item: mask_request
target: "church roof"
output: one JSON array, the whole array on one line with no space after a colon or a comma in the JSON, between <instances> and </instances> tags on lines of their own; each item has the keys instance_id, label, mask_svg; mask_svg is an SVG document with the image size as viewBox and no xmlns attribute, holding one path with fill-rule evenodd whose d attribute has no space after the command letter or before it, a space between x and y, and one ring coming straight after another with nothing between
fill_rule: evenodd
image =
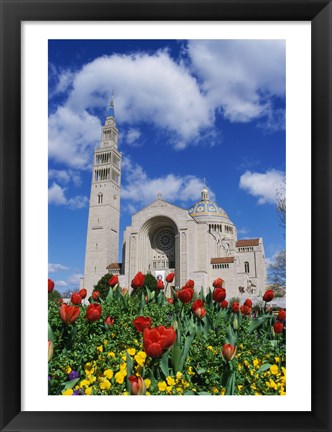
<instances>
[{"instance_id":1,"label":"church roof","mask_svg":"<svg viewBox=\"0 0 332 432\"><path fill-rule=\"evenodd\" d=\"M111 117L115 118L114 103L114 98L113 95L108 109L107 116L107 117Z\"/></svg>"},{"instance_id":2,"label":"church roof","mask_svg":"<svg viewBox=\"0 0 332 432\"><path fill-rule=\"evenodd\" d=\"M219 206L218 204L211 200L210 201L208 191L204 183L204 186L201 192L201 200L197 202L188 210L188 214L198 221L221 221L226 219L230 223L229 218L227 214L224 209Z\"/></svg>"},{"instance_id":3,"label":"church roof","mask_svg":"<svg viewBox=\"0 0 332 432\"><path fill-rule=\"evenodd\" d=\"M250 239L238 240L236 243L236 247L256 246L260 245L259 244L259 238L256 239Z\"/></svg>"},{"instance_id":4,"label":"church roof","mask_svg":"<svg viewBox=\"0 0 332 432\"><path fill-rule=\"evenodd\" d=\"M230 263L233 263L234 261L234 257L220 257L218 258L211 258L211 264Z\"/></svg>"},{"instance_id":5,"label":"church roof","mask_svg":"<svg viewBox=\"0 0 332 432\"><path fill-rule=\"evenodd\" d=\"M110 264L105 268L109 270L121 269L121 263L112 263Z\"/></svg>"}]
</instances>

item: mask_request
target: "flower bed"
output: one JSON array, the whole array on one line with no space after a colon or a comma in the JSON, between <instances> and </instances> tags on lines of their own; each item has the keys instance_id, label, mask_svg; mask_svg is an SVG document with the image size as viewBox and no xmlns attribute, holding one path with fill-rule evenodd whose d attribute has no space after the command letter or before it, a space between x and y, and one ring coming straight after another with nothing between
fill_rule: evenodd
<instances>
[{"instance_id":1,"label":"flower bed","mask_svg":"<svg viewBox=\"0 0 332 432\"><path fill-rule=\"evenodd\" d=\"M178 291L168 289L169 276L165 286L156 280L156 290L148 289L144 284L144 276L140 274L134 278L132 295L120 288L115 277L111 278L109 291L104 300L96 293L89 300L90 305L84 305L82 300L86 295L86 289L74 294L67 306L59 301L49 301L49 395L56 395L216 395L286 395L285 324L286 312L281 310L276 317L267 305L273 298L273 292L267 291L263 297L264 305L261 309L253 307L250 298L243 302L229 301L221 279L215 281L213 290L209 289L207 294L194 292L194 281L190 281ZM53 290L55 284L49 283L49 293Z\"/></svg>"}]
</instances>

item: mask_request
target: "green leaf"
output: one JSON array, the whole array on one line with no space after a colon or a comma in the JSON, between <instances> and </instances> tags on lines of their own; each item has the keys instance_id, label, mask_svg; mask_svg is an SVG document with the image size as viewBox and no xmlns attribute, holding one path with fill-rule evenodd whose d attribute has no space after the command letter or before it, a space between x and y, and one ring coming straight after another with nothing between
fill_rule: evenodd
<instances>
[{"instance_id":1,"label":"green leaf","mask_svg":"<svg viewBox=\"0 0 332 432\"><path fill-rule=\"evenodd\" d=\"M256 330L263 325L266 321L266 320L270 318L270 315L263 315L251 321L248 327L248 332L251 333Z\"/></svg>"},{"instance_id":2,"label":"green leaf","mask_svg":"<svg viewBox=\"0 0 332 432\"><path fill-rule=\"evenodd\" d=\"M53 332L49 323L48 324L48 339L52 341L53 345L54 345L55 341Z\"/></svg>"},{"instance_id":3,"label":"green leaf","mask_svg":"<svg viewBox=\"0 0 332 432\"><path fill-rule=\"evenodd\" d=\"M113 290L110 288L106 297L105 302L111 304L112 301L114 296Z\"/></svg>"},{"instance_id":4,"label":"green leaf","mask_svg":"<svg viewBox=\"0 0 332 432\"><path fill-rule=\"evenodd\" d=\"M173 345L171 352L171 362L173 366L173 368L176 374L180 369L179 368L179 366L181 358L181 347L179 341L177 340Z\"/></svg>"},{"instance_id":5,"label":"green leaf","mask_svg":"<svg viewBox=\"0 0 332 432\"><path fill-rule=\"evenodd\" d=\"M160 361L160 368L163 373L165 377L165 378L169 376L169 366L168 368L169 353L167 350L162 357Z\"/></svg>"},{"instance_id":6,"label":"green leaf","mask_svg":"<svg viewBox=\"0 0 332 432\"><path fill-rule=\"evenodd\" d=\"M227 327L226 334L226 342L234 346L236 345L237 337L236 333L234 331L233 326L229 324Z\"/></svg>"},{"instance_id":7,"label":"green leaf","mask_svg":"<svg viewBox=\"0 0 332 432\"><path fill-rule=\"evenodd\" d=\"M229 377L226 384L226 395L234 395L235 391L235 372L232 372L229 376Z\"/></svg>"},{"instance_id":8,"label":"green leaf","mask_svg":"<svg viewBox=\"0 0 332 432\"><path fill-rule=\"evenodd\" d=\"M267 363L265 364L264 364L260 367L256 373L261 373L269 369L272 365Z\"/></svg>"},{"instance_id":9,"label":"green leaf","mask_svg":"<svg viewBox=\"0 0 332 432\"><path fill-rule=\"evenodd\" d=\"M132 375L133 363L131 356L126 351L126 355L127 371L126 379L127 383L127 391L130 392L130 383L128 378Z\"/></svg>"},{"instance_id":10,"label":"green leaf","mask_svg":"<svg viewBox=\"0 0 332 432\"><path fill-rule=\"evenodd\" d=\"M73 379L75 380L68 381L62 384L64 385L63 390L72 389L76 385L80 378L76 378L78 379Z\"/></svg>"},{"instance_id":11,"label":"green leaf","mask_svg":"<svg viewBox=\"0 0 332 432\"><path fill-rule=\"evenodd\" d=\"M206 372L206 369L205 368L201 368L197 370L197 374L199 375Z\"/></svg>"}]
</instances>

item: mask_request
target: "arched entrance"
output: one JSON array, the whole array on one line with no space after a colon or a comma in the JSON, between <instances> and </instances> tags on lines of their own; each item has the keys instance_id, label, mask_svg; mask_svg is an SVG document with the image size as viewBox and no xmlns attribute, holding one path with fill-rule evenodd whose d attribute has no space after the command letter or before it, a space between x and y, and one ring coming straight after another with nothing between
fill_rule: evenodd
<instances>
[{"instance_id":1,"label":"arched entrance","mask_svg":"<svg viewBox=\"0 0 332 432\"><path fill-rule=\"evenodd\" d=\"M176 271L179 254L179 235L177 225L171 218L164 216L156 216L146 221L139 232L138 241L140 246L138 250L142 251L138 260L139 268L143 268L146 273L150 273L153 275L162 274L166 275L171 271Z\"/></svg>"}]
</instances>

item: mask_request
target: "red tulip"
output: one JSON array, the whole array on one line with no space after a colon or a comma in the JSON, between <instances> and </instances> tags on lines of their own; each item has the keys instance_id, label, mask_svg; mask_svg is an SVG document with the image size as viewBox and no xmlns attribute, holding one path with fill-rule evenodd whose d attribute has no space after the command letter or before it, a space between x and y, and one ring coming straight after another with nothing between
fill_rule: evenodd
<instances>
[{"instance_id":1,"label":"red tulip","mask_svg":"<svg viewBox=\"0 0 332 432\"><path fill-rule=\"evenodd\" d=\"M185 304L190 302L192 300L193 294L193 289L188 288L188 289L185 287L183 287L177 294L180 301Z\"/></svg>"},{"instance_id":2,"label":"red tulip","mask_svg":"<svg viewBox=\"0 0 332 432\"><path fill-rule=\"evenodd\" d=\"M188 289L189 288L194 289L195 283L193 280L188 280L185 285Z\"/></svg>"},{"instance_id":3,"label":"red tulip","mask_svg":"<svg viewBox=\"0 0 332 432\"><path fill-rule=\"evenodd\" d=\"M156 283L156 289L160 289L158 290L164 289L164 283L162 279L158 279Z\"/></svg>"},{"instance_id":4,"label":"red tulip","mask_svg":"<svg viewBox=\"0 0 332 432\"><path fill-rule=\"evenodd\" d=\"M229 362L230 361L234 358L237 349L236 346L234 346L230 344L224 344L222 350L222 354L225 360Z\"/></svg>"},{"instance_id":5,"label":"red tulip","mask_svg":"<svg viewBox=\"0 0 332 432\"><path fill-rule=\"evenodd\" d=\"M82 301L82 298L80 294L78 293L80 292L76 292L72 294L71 299L71 303L72 303L76 305L80 305Z\"/></svg>"},{"instance_id":6,"label":"red tulip","mask_svg":"<svg viewBox=\"0 0 332 432\"><path fill-rule=\"evenodd\" d=\"M191 309L193 310L191 311L195 311L196 309L204 307L204 303L201 299L197 299L192 305Z\"/></svg>"},{"instance_id":7,"label":"red tulip","mask_svg":"<svg viewBox=\"0 0 332 432\"><path fill-rule=\"evenodd\" d=\"M75 306L68 306L68 305L64 303L59 309L60 317L64 323L69 324L71 324L75 322L79 315L80 311L79 307Z\"/></svg>"},{"instance_id":8,"label":"red tulip","mask_svg":"<svg viewBox=\"0 0 332 432\"><path fill-rule=\"evenodd\" d=\"M93 322L97 321L100 319L102 311L100 304L94 303L93 303L89 305L86 312L86 316L85 316L88 321Z\"/></svg>"},{"instance_id":9,"label":"red tulip","mask_svg":"<svg viewBox=\"0 0 332 432\"><path fill-rule=\"evenodd\" d=\"M173 304L174 302L173 298L167 298L167 302L170 304Z\"/></svg>"},{"instance_id":10,"label":"red tulip","mask_svg":"<svg viewBox=\"0 0 332 432\"><path fill-rule=\"evenodd\" d=\"M226 300L225 300L220 303L220 307L223 309L227 309L228 305L228 301Z\"/></svg>"},{"instance_id":11,"label":"red tulip","mask_svg":"<svg viewBox=\"0 0 332 432\"><path fill-rule=\"evenodd\" d=\"M234 302L232 306L232 312L234 313L238 313L239 311L239 304L238 302Z\"/></svg>"},{"instance_id":12,"label":"red tulip","mask_svg":"<svg viewBox=\"0 0 332 432\"><path fill-rule=\"evenodd\" d=\"M264 293L263 297L263 301L267 302L271 302L269 301L273 300L274 296L274 292L272 290L268 290Z\"/></svg>"},{"instance_id":13,"label":"red tulip","mask_svg":"<svg viewBox=\"0 0 332 432\"><path fill-rule=\"evenodd\" d=\"M166 277L166 282L168 283L172 283L174 279L175 275L175 274L176 273L173 272L169 273Z\"/></svg>"},{"instance_id":14,"label":"red tulip","mask_svg":"<svg viewBox=\"0 0 332 432\"><path fill-rule=\"evenodd\" d=\"M248 306L244 304L240 309L243 316L248 315L251 313L251 307Z\"/></svg>"},{"instance_id":15,"label":"red tulip","mask_svg":"<svg viewBox=\"0 0 332 432\"><path fill-rule=\"evenodd\" d=\"M221 278L218 278L214 280L213 285L214 288L222 288L222 286L224 282Z\"/></svg>"},{"instance_id":16,"label":"red tulip","mask_svg":"<svg viewBox=\"0 0 332 432\"><path fill-rule=\"evenodd\" d=\"M173 345L176 339L176 333L173 327L167 328L163 326L158 327L149 329L145 327L143 334L143 343L146 354L153 358L158 357L162 354L162 352L168 348Z\"/></svg>"},{"instance_id":17,"label":"red tulip","mask_svg":"<svg viewBox=\"0 0 332 432\"><path fill-rule=\"evenodd\" d=\"M248 308L252 308L252 300L250 299L246 299L244 303L244 305L250 307Z\"/></svg>"},{"instance_id":18,"label":"red tulip","mask_svg":"<svg viewBox=\"0 0 332 432\"><path fill-rule=\"evenodd\" d=\"M144 381L142 377L140 376L137 377L133 375L129 376L128 379L129 383L130 381L131 395L144 395L146 391L146 386Z\"/></svg>"},{"instance_id":19,"label":"red tulip","mask_svg":"<svg viewBox=\"0 0 332 432\"><path fill-rule=\"evenodd\" d=\"M55 286L55 284L53 280L49 279L48 280L48 293L52 292Z\"/></svg>"},{"instance_id":20,"label":"red tulip","mask_svg":"<svg viewBox=\"0 0 332 432\"><path fill-rule=\"evenodd\" d=\"M216 288L213 293L213 300L217 302L221 302L225 300L226 296L226 290L222 288Z\"/></svg>"},{"instance_id":21,"label":"red tulip","mask_svg":"<svg viewBox=\"0 0 332 432\"><path fill-rule=\"evenodd\" d=\"M277 319L281 321L287 320L286 319L286 311L282 309L281 309L278 314Z\"/></svg>"},{"instance_id":22,"label":"red tulip","mask_svg":"<svg viewBox=\"0 0 332 432\"><path fill-rule=\"evenodd\" d=\"M109 280L108 285L109 283L109 286L113 287L119 283L118 279L118 275L113 275Z\"/></svg>"},{"instance_id":23,"label":"red tulip","mask_svg":"<svg viewBox=\"0 0 332 432\"><path fill-rule=\"evenodd\" d=\"M115 319L110 317L109 315L105 320L106 321L104 321L107 326L110 326L114 324L115 320Z\"/></svg>"},{"instance_id":24,"label":"red tulip","mask_svg":"<svg viewBox=\"0 0 332 432\"><path fill-rule=\"evenodd\" d=\"M144 283L145 277L141 272L138 272L135 276L131 283L131 287L135 289L137 288L141 288L142 287Z\"/></svg>"},{"instance_id":25,"label":"red tulip","mask_svg":"<svg viewBox=\"0 0 332 432\"><path fill-rule=\"evenodd\" d=\"M94 290L92 294L93 300L97 301L98 300L100 296L100 292L98 290Z\"/></svg>"},{"instance_id":26,"label":"red tulip","mask_svg":"<svg viewBox=\"0 0 332 432\"><path fill-rule=\"evenodd\" d=\"M195 316L199 317L197 318L202 318L206 315L206 311L204 307L204 303L201 299L197 299L192 305L192 310Z\"/></svg>"},{"instance_id":27,"label":"red tulip","mask_svg":"<svg viewBox=\"0 0 332 432\"><path fill-rule=\"evenodd\" d=\"M57 303L60 307L62 305L64 301L63 298L59 298L61 299L58 299Z\"/></svg>"},{"instance_id":28,"label":"red tulip","mask_svg":"<svg viewBox=\"0 0 332 432\"><path fill-rule=\"evenodd\" d=\"M87 290L85 288L81 288L83 289L80 289L79 293L82 299L85 299L87 295Z\"/></svg>"},{"instance_id":29,"label":"red tulip","mask_svg":"<svg viewBox=\"0 0 332 432\"><path fill-rule=\"evenodd\" d=\"M150 317L138 316L133 322L135 327L138 332L143 333L144 329L146 328L150 329L151 328L152 320Z\"/></svg>"},{"instance_id":30,"label":"red tulip","mask_svg":"<svg viewBox=\"0 0 332 432\"><path fill-rule=\"evenodd\" d=\"M282 333L284 327L282 322L276 321L274 324L274 331L277 335L278 334Z\"/></svg>"}]
</instances>

